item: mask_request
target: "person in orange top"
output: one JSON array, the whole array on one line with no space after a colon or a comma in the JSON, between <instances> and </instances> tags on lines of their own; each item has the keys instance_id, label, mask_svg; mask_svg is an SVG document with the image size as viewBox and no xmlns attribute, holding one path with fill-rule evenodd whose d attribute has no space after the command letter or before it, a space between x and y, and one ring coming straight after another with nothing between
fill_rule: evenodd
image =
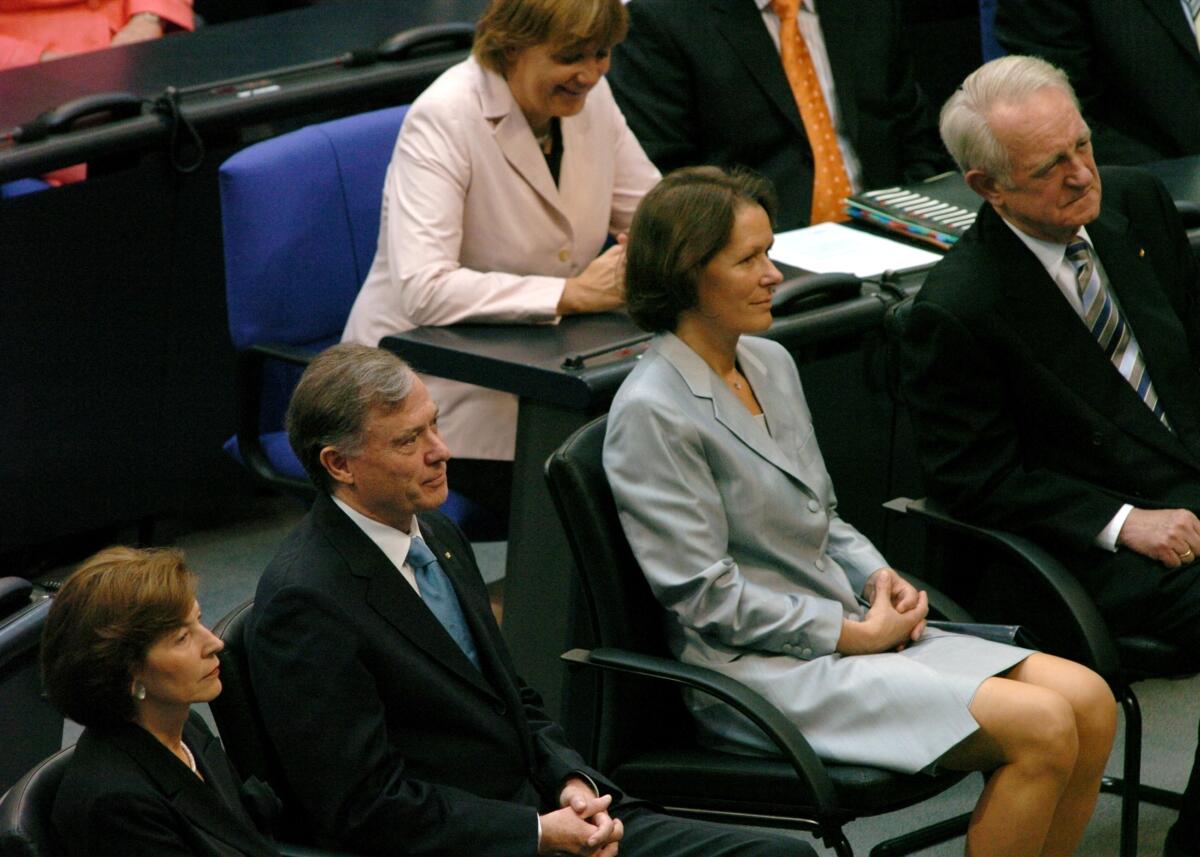
<instances>
[{"instance_id":1,"label":"person in orange top","mask_svg":"<svg viewBox=\"0 0 1200 857\"><path fill-rule=\"evenodd\" d=\"M192 0L0 0L0 70L107 47L158 38L172 29L192 30L194 26Z\"/></svg>"}]
</instances>

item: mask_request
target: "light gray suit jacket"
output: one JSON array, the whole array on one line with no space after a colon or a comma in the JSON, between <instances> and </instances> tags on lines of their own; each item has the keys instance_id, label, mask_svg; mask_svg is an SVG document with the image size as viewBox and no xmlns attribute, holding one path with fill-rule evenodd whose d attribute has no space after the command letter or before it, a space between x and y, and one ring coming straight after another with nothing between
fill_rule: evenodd
<instances>
[{"instance_id":1,"label":"light gray suit jacket","mask_svg":"<svg viewBox=\"0 0 1200 857\"><path fill-rule=\"evenodd\" d=\"M966 708L981 681L1021 661L1024 650L931 631L904 652L845 657L835 653L844 618L861 618L865 610L855 600L870 574L888 563L865 536L838 516L832 483L820 452L796 367L784 347L765 339L743 336L737 350L738 363L763 408L766 430L693 350L672 334L661 334L617 393L609 418L603 461L626 535L657 599L665 607L667 642L679 660L714 668L753 687L798 722L818 753L827 758L911 771L923 769L978 727ZM688 700L703 735L712 743L767 750L764 739L725 707L696 696Z\"/></svg>"},{"instance_id":2,"label":"light gray suit jacket","mask_svg":"<svg viewBox=\"0 0 1200 857\"><path fill-rule=\"evenodd\" d=\"M779 344L745 336L738 347L738 362L763 408L770 435L693 350L672 334L663 334L617 393L610 416L603 460L628 538L657 598L670 611L669 640L677 658L709 664L727 662L751 649L809 659L834 652L844 616L862 614L855 598L870 574L887 562L866 538L837 515L833 487L816 441L812 421L792 359Z\"/></svg>"}]
</instances>

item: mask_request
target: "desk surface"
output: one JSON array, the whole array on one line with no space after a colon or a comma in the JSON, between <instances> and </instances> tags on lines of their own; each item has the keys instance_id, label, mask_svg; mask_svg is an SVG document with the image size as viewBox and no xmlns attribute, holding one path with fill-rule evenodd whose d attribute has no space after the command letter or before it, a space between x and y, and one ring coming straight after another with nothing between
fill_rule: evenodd
<instances>
[{"instance_id":1,"label":"desk surface","mask_svg":"<svg viewBox=\"0 0 1200 857\"><path fill-rule=\"evenodd\" d=\"M383 338L379 345L403 356L418 369L437 376L472 383L573 410L595 412L607 403L646 347L649 338L623 312L566 317L557 325L530 326L463 324L447 327L425 327ZM859 297L777 319L765 336L793 347L821 342L876 327L891 300L868 285ZM576 363L573 358L601 351Z\"/></svg>"},{"instance_id":2,"label":"desk surface","mask_svg":"<svg viewBox=\"0 0 1200 857\"><path fill-rule=\"evenodd\" d=\"M198 89L181 97L182 113L198 126L235 118L243 124L297 112L304 103L333 102L351 92L386 88L411 77L429 80L464 52L349 68L331 62L342 53L373 47L392 34L431 23L474 22L487 0L341 0L311 7L203 28L197 31L0 72L0 133L29 121L47 109L82 96L111 91L127 91L145 98L157 97L169 85L181 90ZM29 175L101 155L147 145L166 135L166 121L156 114L59 135L41 142L0 147L0 180ZM280 86L255 97L213 89L218 82L258 76ZM278 70L328 60L330 65L319 70L276 76Z\"/></svg>"}]
</instances>

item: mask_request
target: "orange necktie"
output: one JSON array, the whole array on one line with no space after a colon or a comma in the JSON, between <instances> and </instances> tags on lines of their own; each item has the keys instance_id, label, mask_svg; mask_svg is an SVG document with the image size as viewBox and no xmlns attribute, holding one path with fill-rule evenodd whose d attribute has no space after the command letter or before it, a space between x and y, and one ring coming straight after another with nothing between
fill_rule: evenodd
<instances>
[{"instance_id":1,"label":"orange necktie","mask_svg":"<svg viewBox=\"0 0 1200 857\"><path fill-rule=\"evenodd\" d=\"M773 7L781 22L780 43L783 66L803 122L813 155L814 175L810 223L815 224L822 222L847 220L844 201L851 192L851 185L829 112L810 53L800 31L797 18L800 0L772 0Z\"/></svg>"}]
</instances>

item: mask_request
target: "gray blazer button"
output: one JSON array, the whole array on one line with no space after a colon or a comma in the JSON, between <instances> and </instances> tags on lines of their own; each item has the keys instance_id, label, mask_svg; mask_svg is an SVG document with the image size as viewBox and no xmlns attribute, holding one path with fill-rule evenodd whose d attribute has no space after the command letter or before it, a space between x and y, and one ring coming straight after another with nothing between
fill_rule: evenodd
<instances>
[{"instance_id":1,"label":"gray blazer button","mask_svg":"<svg viewBox=\"0 0 1200 857\"><path fill-rule=\"evenodd\" d=\"M819 502L815 499L810 499L807 504L810 511L815 512L819 511L821 507Z\"/></svg>"},{"instance_id":2,"label":"gray blazer button","mask_svg":"<svg viewBox=\"0 0 1200 857\"><path fill-rule=\"evenodd\" d=\"M812 657L812 651L810 647L806 647L802 649L801 655L806 659Z\"/></svg>"}]
</instances>

